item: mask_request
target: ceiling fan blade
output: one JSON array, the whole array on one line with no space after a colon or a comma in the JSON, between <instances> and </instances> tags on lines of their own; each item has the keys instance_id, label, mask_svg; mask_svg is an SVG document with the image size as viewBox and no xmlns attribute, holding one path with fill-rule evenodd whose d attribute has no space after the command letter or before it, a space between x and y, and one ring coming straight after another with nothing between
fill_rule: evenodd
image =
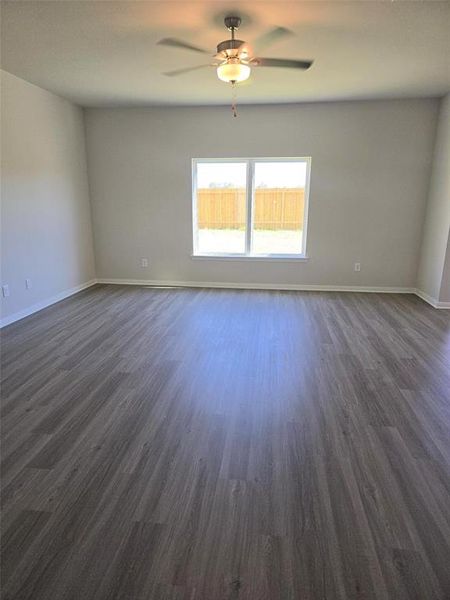
<instances>
[{"instance_id":1,"label":"ceiling fan blade","mask_svg":"<svg viewBox=\"0 0 450 600\"><path fill-rule=\"evenodd\" d=\"M258 51L269 46L274 43L286 37L288 37L295 34L292 31L284 27L279 27L279 26L271 29L257 38L252 45Z\"/></svg>"},{"instance_id":2,"label":"ceiling fan blade","mask_svg":"<svg viewBox=\"0 0 450 600\"><path fill-rule=\"evenodd\" d=\"M313 61L305 60L278 59L277 59L278 58L256 58L251 61L250 66L273 67L294 68L306 70L313 64Z\"/></svg>"},{"instance_id":3,"label":"ceiling fan blade","mask_svg":"<svg viewBox=\"0 0 450 600\"><path fill-rule=\"evenodd\" d=\"M163 38L157 42L158 45L162 45L184 49L200 53L211 54L206 49L200 48L182 40L174 38Z\"/></svg>"},{"instance_id":4,"label":"ceiling fan blade","mask_svg":"<svg viewBox=\"0 0 450 600\"><path fill-rule=\"evenodd\" d=\"M185 74L186 73L214 65L208 64L203 64L197 66L179 69L167 72L162 73L168 77L172 77Z\"/></svg>"}]
</instances>

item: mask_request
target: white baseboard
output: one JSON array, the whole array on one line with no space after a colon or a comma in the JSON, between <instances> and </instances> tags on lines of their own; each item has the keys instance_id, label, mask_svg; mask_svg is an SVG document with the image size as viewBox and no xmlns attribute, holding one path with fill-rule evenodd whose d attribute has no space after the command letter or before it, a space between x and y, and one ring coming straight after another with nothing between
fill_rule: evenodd
<instances>
[{"instance_id":1,"label":"white baseboard","mask_svg":"<svg viewBox=\"0 0 450 600\"><path fill-rule=\"evenodd\" d=\"M248 283L222 282L173 281L163 280L151 280L104 278L91 280L72 288L6 317L0 320L0 328L20 320L98 283L105 284L142 286L183 287L237 289L271 290L290 291L313 291L336 292L377 293L388 293L415 294L433 307L439 309L450 309L450 302L440 302L420 290L415 288L399 287L353 286L290 284Z\"/></svg>"},{"instance_id":2,"label":"white baseboard","mask_svg":"<svg viewBox=\"0 0 450 600\"><path fill-rule=\"evenodd\" d=\"M442 302L430 296L421 290L416 288L415 293L415 294L429 304L435 308L440 309L450 309L450 302Z\"/></svg>"},{"instance_id":3,"label":"white baseboard","mask_svg":"<svg viewBox=\"0 0 450 600\"><path fill-rule=\"evenodd\" d=\"M114 278L101 278L96 281L101 284L148 286L189 287L212 288L237 289L279 290L292 291L316 291L339 292L386 293L407 293L412 294L416 292L415 288L397 287L355 286L319 285L297 284L244 283L226 282L173 281L163 280L116 279Z\"/></svg>"},{"instance_id":4,"label":"white baseboard","mask_svg":"<svg viewBox=\"0 0 450 600\"><path fill-rule=\"evenodd\" d=\"M98 279L94 279L64 291L54 296L13 314L5 317L0 320L0 329L8 325L33 314L45 308L69 297L96 284Z\"/></svg>"}]
</instances>

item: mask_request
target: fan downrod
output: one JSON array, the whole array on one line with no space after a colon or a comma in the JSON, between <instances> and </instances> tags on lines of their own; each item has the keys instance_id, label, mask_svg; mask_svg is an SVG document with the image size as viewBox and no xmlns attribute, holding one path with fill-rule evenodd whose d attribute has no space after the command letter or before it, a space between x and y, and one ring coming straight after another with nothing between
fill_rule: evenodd
<instances>
[{"instance_id":1,"label":"fan downrod","mask_svg":"<svg viewBox=\"0 0 450 600\"><path fill-rule=\"evenodd\" d=\"M224 20L224 24L231 33L231 39L225 40L221 42L217 45L217 54L224 53L228 56L231 51L234 55L234 51L238 50L244 43L244 41L235 39L235 32L239 27L241 23L241 18L237 16L227 16Z\"/></svg>"}]
</instances>

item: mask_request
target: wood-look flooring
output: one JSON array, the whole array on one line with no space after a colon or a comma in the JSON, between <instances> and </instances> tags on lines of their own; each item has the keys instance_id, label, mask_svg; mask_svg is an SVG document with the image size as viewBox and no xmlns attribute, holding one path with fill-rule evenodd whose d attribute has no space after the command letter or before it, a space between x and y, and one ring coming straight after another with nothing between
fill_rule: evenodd
<instances>
[{"instance_id":1,"label":"wood-look flooring","mask_svg":"<svg viewBox=\"0 0 450 600\"><path fill-rule=\"evenodd\" d=\"M97 286L2 330L3 488L2 590L4 600L442 600L450 598L450 312L435 310L416 297L403 295L280 292Z\"/></svg>"}]
</instances>

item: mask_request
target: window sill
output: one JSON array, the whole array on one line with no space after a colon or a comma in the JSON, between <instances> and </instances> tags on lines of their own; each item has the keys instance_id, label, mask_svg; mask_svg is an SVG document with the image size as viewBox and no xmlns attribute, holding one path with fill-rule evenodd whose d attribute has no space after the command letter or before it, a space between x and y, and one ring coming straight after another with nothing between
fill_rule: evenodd
<instances>
[{"instance_id":1,"label":"window sill","mask_svg":"<svg viewBox=\"0 0 450 600\"><path fill-rule=\"evenodd\" d=\"M309 257L304 255L290 255L286 254L280 255L272 254L274 255L248 255L218 254L192 254L191 258L195 260L209 260L242 261L258 261L291 262L305 262L309 260Z\"/></svg>"}]
</instances>

